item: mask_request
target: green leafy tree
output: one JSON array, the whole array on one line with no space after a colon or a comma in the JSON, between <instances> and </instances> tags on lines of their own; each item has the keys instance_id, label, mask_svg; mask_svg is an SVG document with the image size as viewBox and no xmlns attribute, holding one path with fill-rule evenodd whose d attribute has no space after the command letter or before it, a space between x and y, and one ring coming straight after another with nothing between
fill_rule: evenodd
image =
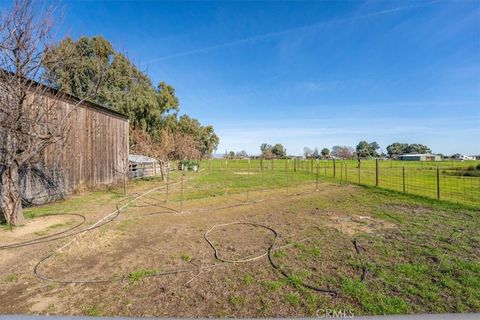
<instances>
[{"instance_id":1,"label":"green leafy tree","mask_svg":"<svg viewBox=\"0 0 480 320\"><path fill-rule=\"evenodd\" d=\"M408 154L416 153L423 154L432 152L430 148L425 145L421 144L411 144L406 147L405 153L410 153Z\"/></svg>"},{"instance_id":2,"label":"green leafy tree","mask_svg":"<svg viewBox=\"0 0 480 320\"><path fill-rule=\"evenodd\" d=\"M192 136L196 142L202 158L203 158L209 155L218 147L219 141L219 137L216 135L212 126L202 126L198 120L190 117L187 115L182 115L179 119L176 128L180 132Z\"/></svg>"},{"instance_id":3,"label":"green leafy tree","mask_svg":"<svg viewBox=\"0 0 480 320\"><path fill-rule=\"evenodd\" d=\"M264 143L260 145L261 155L264 159L270 159L274 158L272 151L273 146L269 144L265 143Z\"/></svg>"},{"instance_id":4,"label":"green leafy tree","mask_svg":"<svg viewBox=\"0 0 480 320\"><path fill-rule=\"evenodd\" d=\"M286 156L286 150L282 144L275 144L272 148L272 150L271 150L274 156L276 156L276 158L285 158Z\"/></svg>"},{"instance_id":5,"label":"green leafy tree","mask_svg":"<svg viewBox=\"0 0 480 320\"><path fill-rule=\"evenodd\" d=\"M387 152L390 158L395 159L397 159L400 155L405 153L407 149L408 145L409 144L403 143L399 143L397 142L387 146Z\"/></svg>"},{"instance_id":6,"label":"green leafy tree","mask_svg":"<svg viewBox=\"0 0 480 320\"><path fill-rule=\"evenodd\" d=\"M377 151L380 147L377 142L368 143L367 141L360 141L356 147L356 154L359 159L363 158L378 157L378 155Z\"/></svg>"},{"instance_id":7,"label":"green leafy tree","mask_svg":"<svg viewBox=\"0 0 480 320\"><path fill-rule=\"evenodd\" d=\"M321 150L321 154L324 158L328 158L330 154L330 150L328 148L324 148Z\"/></svg>"}]
</instances>

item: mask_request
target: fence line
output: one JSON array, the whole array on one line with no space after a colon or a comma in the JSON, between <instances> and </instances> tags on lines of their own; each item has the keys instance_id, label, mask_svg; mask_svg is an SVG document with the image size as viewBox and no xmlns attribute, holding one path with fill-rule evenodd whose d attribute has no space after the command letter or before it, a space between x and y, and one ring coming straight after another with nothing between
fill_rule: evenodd
<instances>
[{"instance_id":1,"label":"fence line","mask_svg":"<svg viewBox=\"0 0 480 320\"><path fill-rule=\"evenodd\" d=\"M284 187L287 194L298 191L302 184L311 183L316 190L320 189L319 180L325 178L337 181L377 187L390 190L476 206L480 206L480 177L457 176L451 167L423 164L417 167L408 164L396 165L392 162L388 163L376 160L373 166L363 162L355 163L339 160L306 160L296 159L274 160L209 160L205 166L210 171L222 171L225 175L223 182L224 195L232 187L245 191L248 200L250 190L263 190L272 187ZM258 174L262 176L257 179L253 177Z\"/></svg>"}]
</instances>

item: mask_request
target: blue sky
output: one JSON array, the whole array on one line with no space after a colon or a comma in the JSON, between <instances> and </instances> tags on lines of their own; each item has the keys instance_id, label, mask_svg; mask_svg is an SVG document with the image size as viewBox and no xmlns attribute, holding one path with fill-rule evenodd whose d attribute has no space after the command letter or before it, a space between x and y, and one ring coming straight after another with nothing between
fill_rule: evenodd
<instances>
[{"instance_id":1,"label":"blue sky","mask_svg":"<svg viewBox=\"0 0 480 320\"><path fill-rule=\"evenodd\" d=\"M384 148L392 142L422 143L430 145L434 152L480 154L480 1L222 1L151 1L143 2L113 1L65 1L64 16L59 36L101 35L111 41L116 49L127 54L134 62L149 74L155 83L164 80L174 86L181 103L181 110L215 127L221 139L218 152L246 150L250 153L258 153L260 143L283 143L290 154L300 154L304 146L315 147L330 147L337 144L355 146L359 140L376 141Z\"/></svg>"}]
</instances>

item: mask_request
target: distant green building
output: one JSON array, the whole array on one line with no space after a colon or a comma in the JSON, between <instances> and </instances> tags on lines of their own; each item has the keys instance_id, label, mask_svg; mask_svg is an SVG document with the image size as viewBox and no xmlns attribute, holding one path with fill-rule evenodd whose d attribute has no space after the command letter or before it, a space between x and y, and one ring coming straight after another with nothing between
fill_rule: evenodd
<instances>
[{"instance_id":1,"label":"distant green building","mask_svg":"<svg viewBox=\"0 0 480 320\"><path fill-rule=\"evenodd\" d=\"M402 154L404 155L400 155L398 159L404 161L441 161L442 159L440 155L430 154Z\"/></svg>"}]
</instances>

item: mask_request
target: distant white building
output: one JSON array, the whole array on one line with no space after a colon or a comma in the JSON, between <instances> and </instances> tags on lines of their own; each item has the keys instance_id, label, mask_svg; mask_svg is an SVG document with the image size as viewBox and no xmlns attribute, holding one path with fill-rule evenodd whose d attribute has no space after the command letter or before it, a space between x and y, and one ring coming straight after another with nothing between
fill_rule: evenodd
<instances>
[{"instance_id":1,"label":"distant white building","mask_svg":"<svg viewBox=\"0 0 480 320\"><path fill-rule=\"evenodd\" d=\"M402 161L440 161L442 160L440 155L430 154L403 154L399 156L398 159Z\"/></svg>"},{"instance_id":2,"label":"distant white building","mask_svg":"<svg viewBox=\"0 0 480 320\"><path fill-rule=\"evenodd\" d=\"M475 160L476 160L476 157L472 156L468 156L460 154L456 154L452 156L454 159L462 161Z\"/></svg>"}]
</instances>

